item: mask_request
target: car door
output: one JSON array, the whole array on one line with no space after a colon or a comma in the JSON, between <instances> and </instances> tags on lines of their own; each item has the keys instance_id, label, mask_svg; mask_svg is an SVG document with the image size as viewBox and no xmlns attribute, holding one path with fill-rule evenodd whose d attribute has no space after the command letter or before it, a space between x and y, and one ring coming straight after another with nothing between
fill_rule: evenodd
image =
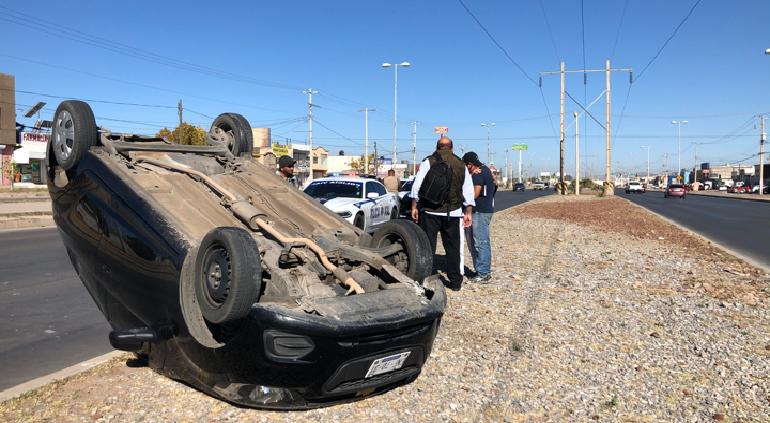
<instances>
[{"instance_id":1,"label":"car door","mask_svg":"<svg viewBox=\"0 0 770 423\"><path fill-rule=\"evenodd\" d=\"M385 196L387 192L385 188L381 183L374 181L370 181L366 183L366 193L367 199L370 193L376 193L378 197L370 199L372 203L370 214L372 225L379 225L389 218L389 211Z\"/></svg>"}]
</instances>

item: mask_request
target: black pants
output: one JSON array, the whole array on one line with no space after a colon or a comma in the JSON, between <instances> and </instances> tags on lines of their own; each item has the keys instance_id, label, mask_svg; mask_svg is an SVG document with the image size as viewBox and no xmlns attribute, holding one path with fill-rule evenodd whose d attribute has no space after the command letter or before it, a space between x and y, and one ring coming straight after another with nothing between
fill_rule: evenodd
<instances>
[{"instance_id":1,"label":"black pants","mask_svg":"<svg viewBox=\"0 0 770 423\"><path fill-rule=\"evenodd\" d=\"M446 256L446 261L447 267L446 272L450 285L458 287L462 284L463 279L460 267L460 256L462 247L460 243L460 227L461 217L448 217L445 215L441 216L420 212L419 219L419 225L427 235L430 242L432 251L435 257L437 241L437 234L441 233L442 241Z\"/></svg>"}]
</instances>

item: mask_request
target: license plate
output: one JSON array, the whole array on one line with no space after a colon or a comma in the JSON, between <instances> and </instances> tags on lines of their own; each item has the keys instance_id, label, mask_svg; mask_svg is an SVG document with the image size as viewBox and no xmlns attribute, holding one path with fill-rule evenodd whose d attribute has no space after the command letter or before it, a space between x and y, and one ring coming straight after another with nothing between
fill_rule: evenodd
<instances>
[{"instance_id":1,"label":"license plate","mask_svg":"<svg viewBox=\"0 0 770 423\"><path fill-rule=\"evenodd\" d=\"M411 352L400 353L392 355L374 360L370 366L365 378L367 378L400 369Z\"/></svg>"}]
</instances>

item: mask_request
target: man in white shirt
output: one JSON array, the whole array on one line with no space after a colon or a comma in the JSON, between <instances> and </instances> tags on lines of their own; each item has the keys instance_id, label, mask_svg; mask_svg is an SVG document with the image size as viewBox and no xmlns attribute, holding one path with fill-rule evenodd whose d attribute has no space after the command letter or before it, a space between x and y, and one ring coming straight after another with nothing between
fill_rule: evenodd
<instances>
[{"instance_id":1,"label":"man in white shirt","mask_svg":"<svg viewBox=\"0 0 770 423\"><path fill-rule=\"evenodd\" d=\"M474 189L472 179L463 161L452 152L453 144L449 137L441 137L437 142L436 151L422 162L414 180L411 193L412 202L411 217L423 229L428 236L434 256L436 250L437 234L441 233L442 241L446 255L448 288L454 290L460 290L463 279L463 269L462 238L463 228L472 225L472 209L475 204L474 197ZM438 178L435 172L429 176L429 171L432 166L449 171ZM437 193L429 190L434 186L442 187L440 199L436 201ZM430 182L422 189L427 176ZM437 179L445 178L436 182Z\"/></svg>"}]
</instances>

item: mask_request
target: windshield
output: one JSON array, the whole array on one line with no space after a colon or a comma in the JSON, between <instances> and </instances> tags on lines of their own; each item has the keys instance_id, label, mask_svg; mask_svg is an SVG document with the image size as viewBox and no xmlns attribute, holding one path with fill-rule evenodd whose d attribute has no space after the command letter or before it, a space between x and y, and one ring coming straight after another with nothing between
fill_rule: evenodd
<instances>
[{"instance_id":1,"label":"windshield","mask_svg":"<svg viewBox=\"0 0 770 423\"><path fill-rule=\"evenodd\" d=\"M340 197L351 198L363 198L363 184L358 182L346 181L317 181L312 183L305 189L305 193L311 196L311 197L320 199L323 198L328 199Z\"/></svg>"}]
</instances>

